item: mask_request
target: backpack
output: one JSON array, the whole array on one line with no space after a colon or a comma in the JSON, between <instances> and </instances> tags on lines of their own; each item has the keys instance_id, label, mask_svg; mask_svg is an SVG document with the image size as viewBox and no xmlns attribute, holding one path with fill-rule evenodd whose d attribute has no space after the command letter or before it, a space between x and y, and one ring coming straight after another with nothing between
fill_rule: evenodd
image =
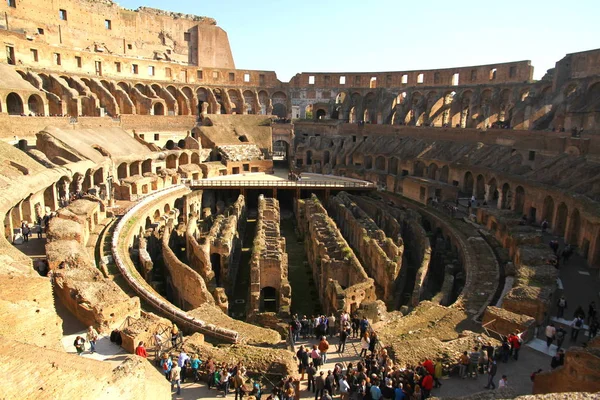
<instances>
[{"instance_id":1,"label":"backpack","mask_svg":"<svg viewBox=\"0 0 600 400\"><path fill-rule=\"evenodd\" d=\"M168 361L169 360L165 359L162 364L162 368L165 372L169 370Z\"/></svg>"}]
</instances>

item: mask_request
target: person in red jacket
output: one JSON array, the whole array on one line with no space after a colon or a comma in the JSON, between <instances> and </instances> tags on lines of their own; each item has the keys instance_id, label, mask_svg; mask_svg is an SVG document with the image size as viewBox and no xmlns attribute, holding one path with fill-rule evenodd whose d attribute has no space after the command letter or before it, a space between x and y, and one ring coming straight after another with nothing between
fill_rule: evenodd
<instances>
[{"instance_id":1,"label":"person in red jacket","mask_svg":"<svg viewBox=\"0 0 600 400\"><path fill-rule=\"evenodd\" d=\"M509 342L511 346L512 353L515 360L518 360L518 354L522 343L519 332L517 331L516 333L509 335Z\"/></svg>"},{"instance_id":2,"label":"person in red jacket","mask_svg":"<svg viewBox=\"0 0 600 400\"><path fill-rule=\"evenodd\" d=\"M429 359L426 359L422 364L422 366L426 369L429 374L433 376L435 371L433 362Z\"/></svg>"},{"instance_id":3,"label":"person in red jacket","mask_svg":"<svg viewBox=\"0 0 600 400\"><path fill-rule=\"evenodd\" d=\"M422 398L425 399L429 398L434 382L433 377L428 371L421 382L422 396Z\"/></svg>"},{"instance_id":4,"label":"person in red jacket","mask_svg":"<svg viewBox=\"0 0 600 400\"><path fill-rule=\"evenodd\" d=\"M142 341L141 340L135 350L135 354L141 357L146 358L147 358L147 355L146 350L144 346L144 342Z\"/></svg>"}]
</instances>

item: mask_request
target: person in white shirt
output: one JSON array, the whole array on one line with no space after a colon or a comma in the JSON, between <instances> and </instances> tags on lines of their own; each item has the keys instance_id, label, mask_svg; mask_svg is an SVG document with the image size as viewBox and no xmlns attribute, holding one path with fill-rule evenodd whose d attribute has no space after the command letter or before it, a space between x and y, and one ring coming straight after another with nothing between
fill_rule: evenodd
<instances>
[{"instance_id":1,"label":"person in white shirt","mask_svg":"<svg viewBox=\"0 0 600 400\"><path fill-rule=\"evenodd\" d=\"M338 383L339 384L340 398L342 400L348 400L349 396L349 391L350 387L347 381L345 376L342 376Z\"/></svg>"},{"instance_id":2,"label":"person in white shirt","mask_svg":"<svg viewBox=\"0 0 600 400\"><path fill-rule=\"evenodd\" d=\"M500 389L508 386L508 382L507 377L506 375L502 375L502 377L499 382L498 387Z\"/></svg>"},{"instance_id":3,"label":"person in white shirt","mask_svg":"<svg viewBox=\"0 0 600 400\"><path fill-rule=\"evenodd\" d=\"M553 323L550 323L545 329L545 333L547 341L547 347L549 348L551 345L555 337L556 333L556 329Z\"/></svg>"}]
</instances>

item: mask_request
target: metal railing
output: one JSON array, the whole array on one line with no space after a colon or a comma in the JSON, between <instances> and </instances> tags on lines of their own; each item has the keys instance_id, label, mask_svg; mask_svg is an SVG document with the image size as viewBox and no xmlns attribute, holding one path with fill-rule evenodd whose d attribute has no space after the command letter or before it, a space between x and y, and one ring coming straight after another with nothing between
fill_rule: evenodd
<instances>
[{"instance_id":1,"label":"metal railing","mask_svg":"<svg viewBox=\"0 0 600 400\"><path fill-rule=\"evenodd\" d=\"M214 187L272 187L277 188L281 187L304 188L312 188L316 187L321 188L371 188L375 189L376 185L370 182L333 181L314 181L308 180L304 181L268 180L260 181L262 180L186 180L184 183L189 186Z\"/></svg>"}]
</instances>

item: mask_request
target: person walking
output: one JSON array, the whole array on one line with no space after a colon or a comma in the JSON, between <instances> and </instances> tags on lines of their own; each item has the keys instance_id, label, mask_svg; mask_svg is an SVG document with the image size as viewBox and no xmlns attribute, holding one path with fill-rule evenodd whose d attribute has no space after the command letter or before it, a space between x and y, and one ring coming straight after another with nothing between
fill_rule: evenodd
<instances>
[{"instance_id":1,"label":"person walking","mask_svg":"<svg viewBox=\"0 0 600 400\"><path fill-rule=\"evenodd\" d=\"M94 326L89 326L88 330L86 334L87 338L87 340L90 344L90 351L91 353L95 353L96 341L97 343L98 336L98 332L92 327Z\"/></svg>"},{"instance_id":2,"label":"person walking","mask_svg":"<svg viewBox=\"0 0 600 400\"><path fill-rule=\"evenodd\" d=\"M489 362L487 370L488 378L488 382L486 386L484 387L487 389L495 389L494 379L497 372L497 365L496 360L492 358Z\"/></svg>"},{"instance_id":3,"label":"person walking","mask_svg":"<svg viewBox=\"0 0 600 400\"><path fill-rule=\"evenodd\" d=\"M557 301L557 318L563 318L564 314L564 312L567 308L567 302L563 294Z\"/></svg>"},{"instance_id":4,"label":"person walking","mask_svg":"<svg viewBox=\"0 0 600 400\"><path fill-rule=\"evenodd\" d=\"M171 390L172 392L174 388L175 385L177 388L177 395L181 395L181 368L179 365L175 364L172 368L170 372Z\"/></svg>"},{"instance_id":5,"label":"person walking","mask_svg":"<svg viewBox=\"0 0 600 400\"><path fill-rule=\"evenodd\" d=\"M81 336L77 336L75 340L74 341L74 345L76 349L78 355L80 355L82 354L84 350L84 346L85 340Z\"/></svg>"},{"instance_id":6,"label":"person walking","mask_svg":"<svg viewBox=\"0 0 600 400\"><path fill-rule=\"evenodd\" d=\"M550 348L551 345L554 340L556 333L556 329L553 323L550 323L545 329L547 348Z\"/></svg>"}]
</instances>

